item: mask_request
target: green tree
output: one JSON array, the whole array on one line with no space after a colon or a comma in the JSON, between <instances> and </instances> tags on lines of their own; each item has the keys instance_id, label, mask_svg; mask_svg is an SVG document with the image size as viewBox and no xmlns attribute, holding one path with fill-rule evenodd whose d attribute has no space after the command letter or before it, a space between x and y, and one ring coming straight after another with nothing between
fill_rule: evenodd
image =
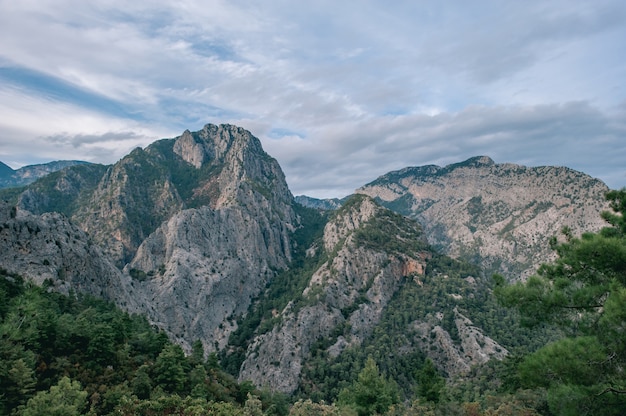
<instances>
[{"instance_id":1,"label":"green tree","mask_svg":"<svg viewBox=\"0 0 626 416\"><path fill-rule=\"evenodd\" d=\"M556 414L626 414L626 375L623 370L626 362L626 188L606 194L613 212L603 212L602 217L610 224L597 233L585 233L578 239L568 229L564 229L565 241L560 243L554 238L551 243L559 257L554 262L542 265L535 274L525 282L505 286L502 276L496 276L496 294L505 305L519 308L528 324L557 323L565 329L567 337L545 346L523 360L519 367L520 381L528 387L547 388L550 410Z\"/></svg>"},{"instance_id":2,"label":"green tree","mask_svg":"<svg viewBox=\"0 0 626 416\"><path fill-rule=\"evenodd\" d=\"M196 340L192 345L192 350L190 355L188 358L191 367L194 367L198 365L205 365L204 352L204 348L202 343L200 340Z\"/></svg>"},{"instance_id":3,"label":"green tree","mask_svg":"<svg viewBox=\"0 0 626 416\"><path fill-rule=\"evenodd\" d=\"M178 345L172 344L167 344L157 358L153 368L154 374L154 379L167 393L179 393L184 390L187 379L186 373L188 364L182 348Z\"/></svg>"},{"instance_id":4,"label":"green tree","mask_svg":"<svg viewBox=\"0 0 626 416\"><path fill-rule=\"evenodd\" d=\"M349 415L349 413L342 411L334 405L328 405L323 402L319 403L315 403L308 399L306 400L299 400L295 403L294 403L289 412L289 416L336 416Z\"/></svg>"},{"instance_id":5,"label":"green tree","mask_svg":"<svg viewBox=\"0 0 626 416\"><path fill-rule=\"evenodd\" d=\"M139 399L144 400L149 398L152 390L152 381L148 373L149 366L145 365L141 365L137 370L131 384L132 391Z\"/></svg>"},{"instance_id":6,"label":"green tree","mask_svg":"<svg viewBox=\"0 0 626 416\"><path fill-rule=\"evenodd\" d=\"M359 374L357 380L349 387L341 391L339 397L339 404L353 408L359 416L366 416L378 413L379 414L385 413L391 405L399 402L399 396L397 387L393 381L387 379L380 374L377 364L372 357L368 357L363 369Z\"/></svg>"},{"instance_id":7,"label":"green tree","mask_svg":"<svg viewBox=\"0 0 626 416\"><path fill-rule=\"evenodd\" d=\"M38 416L42 415L59 416L65 416L80 415L87 404L87 392L82 389L80 383L76 381L72 381L67 377L63 377L59 382L48 390L37 393L34 397L30 399L26 405L21 407L19 414L23 416Z\"/></svg>"},{"instance_id":8,"label":"green tree","mask_svg":"<svg viewBox=\"0 0 626 416\"><path fill-rule=\"evenodd\" d=\"M417 374L417 379L418 383L417 392L419 398L427 402L438 403L440 398L441 392L445 384L445 380L438 372L433 363L430 359L426 359L424 364Z\"/></svg>"}]
</instances>

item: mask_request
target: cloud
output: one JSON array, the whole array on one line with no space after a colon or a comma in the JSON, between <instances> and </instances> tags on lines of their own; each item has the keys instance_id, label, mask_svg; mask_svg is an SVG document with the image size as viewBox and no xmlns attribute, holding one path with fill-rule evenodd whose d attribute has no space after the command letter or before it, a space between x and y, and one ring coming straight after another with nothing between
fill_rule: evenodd
<instances>
[{"instance_id":1,"label":"cloud","mask_svg":"<svg viewBox=\"0 0 626 416\"><path fill-rule=\"evenodd\" d=\"M405 1L313 2L294 4L282 1L134 1L85 2L74 0L5 3L0 20L0 159L24 162L48 157L79 158L110 163L134 146L202 127L206 123L229 123L243 126L262 139L267 151L280 161L295 192L325 195L348 192L388 170L426 163L448 164L478 154L488 154L497 161L568 165L623 185L623 124L618 114L626 98L623 82L626 76L626 9L621 0L496 2L492 1L430 3Z\"/></svg>"},{"instance_id":2,"label":"cloud","mask_svg":"<svg viewBox=\"0 0 626 416\"><path fill-rule=\"evenodd\" d=\"M444 113L433 116L417 115L375 118L359 124L358 129L351 126L331 126L306 140L296 137L287 137L276 140L265 140L264 145L279 161L286 173L287 179L295 194L312 190L323 196L341 196L387 172L405 167L432 164L444 165L461 161L473 156L486 155L501 163L508 162L533 166L544 165L565 165L605 179L616 173L617 178L626 173L623 162L626 158L626 146L623 139L626 134L626 119L619 112L606 115L583 101L563 104L520 107L471 107L456 113ZM614 187L623 186L617 181L608 184Z\"/></svg>"}]
</instances>

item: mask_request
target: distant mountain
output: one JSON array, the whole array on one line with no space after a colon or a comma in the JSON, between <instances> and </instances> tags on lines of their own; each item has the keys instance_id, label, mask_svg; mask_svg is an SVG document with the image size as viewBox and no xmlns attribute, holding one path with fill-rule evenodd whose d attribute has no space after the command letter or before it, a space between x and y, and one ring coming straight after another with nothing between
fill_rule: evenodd
<instances>
[{"instance_id":1,"label":"distant mountain","mask_svg":"<svg viewBox=\"0 0 626 416\"><path fill-rule=\"evenodd\" d=\"M549 239L559 234L563 227L569 227L575 235L585 231L597 231L605 224L598 213L609 208L603 196L609 189L604 183L585 174L565 167L528 167L512 164L497 164L488 157L481 156L444 167L434 166L410 167L386 174L355 191L371 196L388 208L419 221L423 226L430 243L455 258L463 258L481 265L488 272L501 272L512 280L527 276L535 271L538 265L555 257L549 246Z\"/></svg>"},{"instance_id":2,"label":"distant mountain","mask_svg":"<svg viewBox=\"0 0 626 416\"><path fill-rule=\"evenodd\" d=\"M43 164L30 165L14 170L0 161L0 189L24 186L34 182L38 179L43 177L49 174L66 168L72 166L84 164L89 164L88 162L78 161L71 160L73 161L55 161Z\"/></svg>"},{"instance_id":3,"label":"distant mountain","mask_svg":"<svg viewBox=\"0 0 626 416\"><path fill-rule=\"evenodd\" d=\"M2 162L0 162L0 180L3 180L13 175L15 171L7 165Z\"/></svg>"},{"instance_id":4,"label":"distant mountain","mask_svg":"<svg viewBox=\"0 0 626 416\"><path fill-rule=\"evenodd\" d=\"M347 198L339 199L340 198L324 199L318 199L314 198L304 195L300 195L295 197L295 202L307 207L316 209L327 210L333 210L338 209Z\"/></svg>"}]
</instances>

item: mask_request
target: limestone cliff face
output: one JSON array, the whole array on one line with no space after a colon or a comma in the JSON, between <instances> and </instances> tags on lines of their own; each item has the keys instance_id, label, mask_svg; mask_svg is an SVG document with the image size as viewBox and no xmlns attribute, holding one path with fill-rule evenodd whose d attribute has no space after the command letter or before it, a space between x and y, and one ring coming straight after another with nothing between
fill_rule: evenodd
<instances>
[{"instance_id":1,"label":"limestone cliff face","mask_svg":"<svg viewBox=\"0 0 626 416\"><path fill-rule=\"evenodd\" d=\"M121 306L131 311L137 311L138 294L134 291L129 277L124 275L107 259L103 256L100 250L81 229L70 223L66 217L57 213L48 213L36 215L20 210L4 202L0 202L0 265L9 272L16 273L28 278L41 285L45 283L57 290L67 294L71 290L115 301Z\"/></svg>"},{"instance_id":2,"label":"limestone cliff face","mask_svg":"<svg viewBox=\"0 0 626 416\"><path fill-rule=\"evenodd\" d=\"M354 232L358 230L366 230L375 220L388 221L387 210L377 205L370 198L356 197L355 201L341 209L333 219L329 221L324 230L323 242L324 248L331 256L312 276L300 302L291 302L281 313L281 323L268 332L257 337L249 346L247 357L242 366L239 378L243 380L251 380L258 385L265 386L284 392L292 392L297 388L303 364L311 354L311 348L316 341L333 336L332 344L328 351L335 356L340 355L345 348L361 344L377 324L384 309L407 275L408 270L413 274L423 273L428 251L398 252L368 245L366 236ZM418 245L423 243L419 226L412 221L390 224L398 234L410 235Z\"/></svg>"},{"instance_id":3,"label":"limestone cliff face","mask_svg":"<svg viewBox=\"0 0 626 416\"><path fill-rule=\"evenodd\" d=\"M135 257L126 270L137 279L136 286L149 301L145 305L150 320L165 330L181 344L188 347L196 338L203 342L206 351L214 351L224 346L229 334L235 327L235 318L246 312L252 298L258 295L267 282L273 275L273 270L284 267L287 260L286 253L280 249L285 243L274 239L259 217L239 207L228 207L217 210L207 207L181 211L163 224L142 243Z\"/></svg>"},{"instance_id":4,"label":"limestone cliff face","mask_svg":"<svg viewBox=\"0 0 626 416\"><path fill-rule=\"evenodd\" d=\"M483 333L482 329L474 326L471 320L463 315L455 307L454 312L455 318L454 323L456 327L460 341L454 341L449 333L440 324L441 314L429 320L414 322L407 332L413 330L414 335L413 342L442 370L449 376L453 376L469 372L472 366L484 364L492 359L502 360L508 355L508 351L491 338Z\"/></svg>"},{"instance_id":5,"label":"limestone cliff face","mask_svg":"<svg viewBox=\"0 0 626 416\"><path fill-rule=\"evenodd\" d=\"M551 237L559 234L564 225L570 227L575 234L597 230L605 225L598 214L607 207L603 197L608 188L602 182L579 172L563 167L540 167L532 168L510 164L495 164L489 157L476 157L464 162L444 167L430 166L407 168L386 174L356 191L380 200L386 206L419 221L423 226L430 243L452 256L466 258L480 263L488 270L501 272L511 279L523 278L534 272L539 264L555 258L547 243Z\"/></svg>"}]
</instances>

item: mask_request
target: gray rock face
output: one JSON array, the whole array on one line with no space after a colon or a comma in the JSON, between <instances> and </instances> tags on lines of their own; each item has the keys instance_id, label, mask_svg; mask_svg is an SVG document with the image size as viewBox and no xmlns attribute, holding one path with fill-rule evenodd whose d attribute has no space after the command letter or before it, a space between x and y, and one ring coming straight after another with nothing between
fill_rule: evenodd
<instances>
[{"instance_id":1,"label":"gray rock face","mask_svg":"<svg viewBox=\"0 0 626 416\"><path fill-rule=\"evenodd\" d=\"M333 333L336 338L328 351L336 357L348 346L359 345L371 332L380 319L382 312L407 275L423 273L428 252L416 252L411 255L390 252L360 246L353 231L363 227L386 210L367 198L361 198L360 202L339 211L338 215L326 225L323 238L325 250L333 254L312 276L302 295L304 300L299 306L291 302L281 313L281 323L265 334L259 336L249 345L247 357L241 368L239 380L252 380L256 385L267 386L289 394L297 388L303 364L310 355L312 345L317 341L328 337ZM348 328L338 335L336 330L341 324ZM403 227L417 227L415 223L406 221Z\"/></svg>"},{"instance_id":2,"label":"gray rock face","mask_svg":"<svg viewBox=\"0 0 626 416\"><path fill-rule=\"evenodd\" d=\"M473 325L472 321L463 315L455 307L455 325L459 334L460 342L455 342L447 331L435 321L414 322L411 327L415 332L414 341L440 369L450 376L466 373L474 366L483 364L492 359L502 360L508 355L508 351L492 339L484 334L481 329Z\"/></svg>"},{"instance_id":3,"label":"gray rock face","mask_svg":"<svg viewBox=\"0 0 626 416\"><path fill-rule=\"evenodd\" d=\"M41 285L45 282L66 295L71 290L115 301L121 306L131 311L137 311L138 294L133 290L130 279L124 275L109 261L103 256L100 250L81 229L70 223L63 215L56 213L46 213L40 216L16 209L16 208L0 201L0 265L9 272L16 273L28 278Z\"/></svg>"},{"instance_id":4,"label":"gray rock face","mask_svg":"<svg viewBox=\"0 0 626 416\"><path fill-rule=\"evenodd\" d=\"M217 210L206 207L181 211L163 224L141 244L135 257L126 270L135 276L139 276L136 286L149 301L145 306L151 321L163 328L177 341L187 347L197 338L203 342L206 351L213 351L224 346L231 331L236 328L234 318L246 312L252 298L256 296L273 275L272 270L285 267L287 260L286 253L276 248L283 246L283 236L267 228L261 218L239 207L228 207Z\"/></svg>"},{"instance_id":5,"label":"gray rock face","mask_svg":"<svg viewBox=\"0 0 626 416\"><path fill-rule=\"evenodd\" d=\"M555 258L548 244L550 237L558 235L564 226L570 227L575 235L585 231L596 231L605 225L598 213L608 208L603 196L608 190L605 184L582 173L564 167L541 167L531 168L510 164L496 164L489 158L483 156L445 167L431 166L408 168L386 174L356 191L381 200L385 206L419 221L423 226L430 243L447 254L480 263L489 272L500 272L512 280L526 277L534 272L538 265Z\"/></svg>"}]
</instances>

